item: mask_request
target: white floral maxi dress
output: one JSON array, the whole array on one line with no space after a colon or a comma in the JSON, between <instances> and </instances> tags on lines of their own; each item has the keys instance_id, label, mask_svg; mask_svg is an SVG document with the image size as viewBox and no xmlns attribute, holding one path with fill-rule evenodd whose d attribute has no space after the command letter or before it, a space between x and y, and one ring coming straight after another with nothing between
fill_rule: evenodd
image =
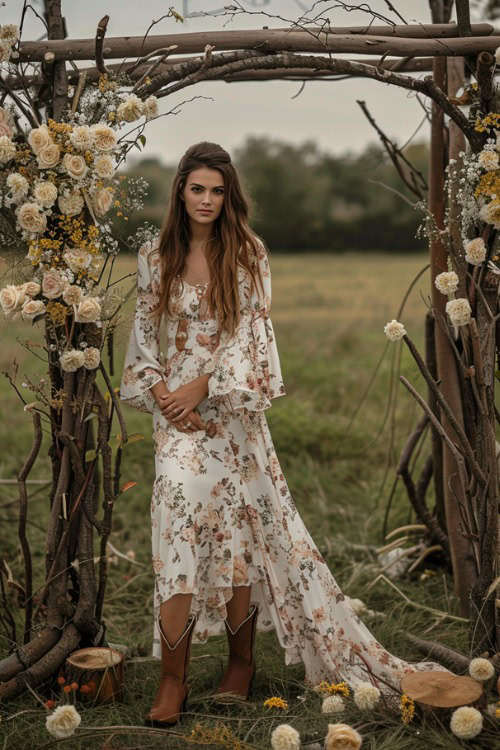
<instances>
[{"instance_id":1,"label":"white floral maxi dress","mask_svg":"<svg viewBox=\"0 0 500 750\"><path fill-rule=\"evenodd\" d=\"M322 680L345 681L353 688L362 681L372 681L387 696L399 687L401 676L419 670L445 670L433 662L408 663L390 654L372 635L345 598L305 526L293 502L274 447L264 412L273 398L286 394L270 315L271 281L267 252L261 245L259 259L266 297L261 301L256 288L250 297L248 273L239 268L241 323L231 339L224 330L218 339L217 320L206 316L205 285L192 286L179 278L174 317L166 319L166 335L162 341L165 315L159 331L148 315L160 291L159 251L147 242L138 253L137 304L120 387L120 398L127 404L153 415L156 474L151 499L152 557L155 578L153 656L161 658L160 639L156 621L161 603L176 593L193 593L191 611L199 615L192 642L204 644L209 636L225 633L226 602L232 597L232 586L252 584L252 601L261 605L257 631L275 630L287 664L304 661L306 685L313 686ZM208 382L208 395L197 407L202 420L216 424L216 434L210 438L203 429L188 434L175 429L161 413L149 388L163 378L171 391L207 372L213 372Z\"/></svg>"}]
</instances>

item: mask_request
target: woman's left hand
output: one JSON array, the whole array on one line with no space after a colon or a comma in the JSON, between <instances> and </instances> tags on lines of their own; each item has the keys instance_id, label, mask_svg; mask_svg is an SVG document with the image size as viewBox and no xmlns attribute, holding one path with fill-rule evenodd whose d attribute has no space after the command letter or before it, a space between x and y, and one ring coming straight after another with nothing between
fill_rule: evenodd
<instances>
[{"instance_id":1,"label":"woman's left hand","mask_svg":"<svg viewBox=\"0 0 500 750\"><path fill-rule=\"evenodd\" d=\"M178 422L186 418L199 404L207 395L206 388L201 377L179 387L175 390L164 396L159 396L160 404L159 404L162 415L173 422Z\"/></svg>"}]
</instances>

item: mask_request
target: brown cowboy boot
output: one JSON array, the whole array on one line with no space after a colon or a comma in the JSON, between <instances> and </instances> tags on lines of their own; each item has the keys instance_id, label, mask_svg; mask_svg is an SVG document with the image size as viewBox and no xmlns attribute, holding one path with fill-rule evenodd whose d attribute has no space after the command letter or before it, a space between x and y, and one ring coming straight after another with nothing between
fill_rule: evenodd
<instances>
[{"instance_id":1,"label":"brown cowboy boot","mask_svg":"<svg viewBox=\"0 0 500 750\"><path fill-rule=\"evenodd\" d=\"M221 682L214 695L216 701L220 703L246 700L253 682L256 666L253 656L253 651L259 607L257 603L250 607L250 613L233 632L226 618L225 623L229 646L229 661Z\"/></svg>"},{"instance_id":2,"label":"brown cowboy boot","mask_svg":"<svg viewBox=\"0 0 500 750\"><path fill-rule=\"evenodd\" d=\"M144 718L148 725L158 726L173 725L177 723L182 712L186 710L188 694L187 677L192 636L197 618L196 614L190 614L185 630L173 647L169 645L161 625L161 618L158 614L157 622L161 638L161 680L151 710Z\"/></svg>"}]
</instances>

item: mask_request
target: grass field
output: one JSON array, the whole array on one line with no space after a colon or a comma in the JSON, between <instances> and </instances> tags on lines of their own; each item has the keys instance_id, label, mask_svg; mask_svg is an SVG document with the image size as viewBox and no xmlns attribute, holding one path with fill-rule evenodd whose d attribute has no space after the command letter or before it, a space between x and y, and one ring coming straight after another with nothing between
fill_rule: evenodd
<instances>
[{"instance_id":1,"label":"grass field","mask_svg":"<svg viewBox=\"0 0 500 750\"><path fill-rule=\"evenodd\" d=\"M412 662L422 659L405 638L406 631L466 650L468 625L448 618L435 623L426 612L409 606L385 583L366 588L380 571L361 548L352 549L348 543L382 545L383 519L399 453L420 414L409 393L390 377L401 352L400 371L425 395L424 383L407 349L388 343L382 328L393 317L401 320L421 352L429 282L429 270L418 279L401 316L397 312L407 288L427 263L426 255L355 254L282 256L271 253L273 295L271 316L275 329L287 395L276 400L266 414L277 452L296 506L343 591L386 615L365 622L387 649ZM380 710L365 715L349 707L341 719L321 714L319 695L302 687L303 665L284 666L283 655L274 633L258 634L256 648L258 668L252 700L240 707L217 707L208 696L221 677L226 653L225 639L217 637L204 645L193 645L189 710L168 740L164 734L140 734L131 729L109 739L113 732L59 743L65 748L129 747L154 748L201 747L202 740L186 741L196 723L212 730L221 722L247 747L268 748L273 727L288 722L300 731L304 743L325 736L327 724L342 721L356 725L364 738L362 749L460 748L462 744L444 727L420 719L407 726ZM124 560L111 565L104 615L109 642L129 645L132 657L151 655L153 577L150 560L150 501L154 472L151 417L124 406L129 432L142 432L146 438L125 448L122 481L139 479L139 485L119 498L114 511L113 546L126 553L132 550L140 567ZM127 665L125 704L81 710L84 729L121 725L142 727L142 715L149 709L156 689L159 662L146 660ZM30 419L5 374L0 380L3 418L0 423L0 479L15 479L31 447ZM51 739L44 729L46 710L30 694L0 707L0 748L40 748ZM28 402L35 397L20 385L29 377L44 376L44 363L20 343L27 338L40 342L43 332L25 323L1 327L0 370L10 374ZM420 582L420 571L396 584L413 601L458 614L450 578L437 568L434 575ZM16 485L3 484L0 503L1 555L22 581L22 558L17 540ZM29 534L37 586L43 582L44 536L47 516L46 487L31 489ZM403 489L398 485L389 514L388 531L413 520ZM118 337L113 383L118 386L130 319ZM48 440L31 474L31 479L49 479ZM475 746L493 748L497 735L492 722L487 723ZM274 694L288 700L289 708L283 712L261 708L264 699ZM116 279L135 270L134 261L124 259L116 267ZM358 407L383 351L385 355L370 390ZM392 387L397 399L394 410L385 418ZM10 591L9 600L20 626L23 614L16 611L16 597ZM236 741L218 741L212 747L239 747ZM0 630L0 651L6 655L5 629Z\"/></svg>"}]
</instances>

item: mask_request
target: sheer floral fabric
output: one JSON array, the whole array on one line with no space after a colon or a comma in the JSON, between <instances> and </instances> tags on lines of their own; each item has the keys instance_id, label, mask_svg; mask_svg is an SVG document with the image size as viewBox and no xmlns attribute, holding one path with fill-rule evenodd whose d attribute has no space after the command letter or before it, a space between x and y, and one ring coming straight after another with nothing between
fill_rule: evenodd
<instances>
[{"instance_id":1,"label":"sheer floral fabric","mask_svg":"<svg viewBox=\"0 0 500 750\"><path fill-rule=\"evenodd\" d=\"M155 478L151 495L152 555L154 582L153 656L162 657L156 618L161 603L176 593L193 593L192 610L199 615L192 642L204 643L210 635L223 634L226 603L232 595L232 586L252 584L252 600L261 606L257 631L275 630L285 654L285 664L304 662L306 684L313 686L322 680L347 682L353 688L361 681L372 681L385 694L393 693L403 675L419 670L445 670L433 662L408 663L389 653L372 635L345 598L305 526L293 502L274 447L265 414L273 399L285 394L275 335L270 317L271 277L267 251L261 245L259 261L264 283L264 295L259 294L259 286L250 293L250 280L245 270L239 269L241 322L233 338L219 332L218 321L208 316L205 295L207 284L191 286L179 278L172 318L164 317L160 328L155 328L148 314L159 294L160 258L157 247L146 243L138 253L137 304L120 387L121 400L152 415L155 453ZM203 430L182 434L162 416L149 389L163 378L171 391L204 373L211 373L208 384L209 394L197 408L203 420L214 424L212 437Z\"/></svg>"}]
</instances>

